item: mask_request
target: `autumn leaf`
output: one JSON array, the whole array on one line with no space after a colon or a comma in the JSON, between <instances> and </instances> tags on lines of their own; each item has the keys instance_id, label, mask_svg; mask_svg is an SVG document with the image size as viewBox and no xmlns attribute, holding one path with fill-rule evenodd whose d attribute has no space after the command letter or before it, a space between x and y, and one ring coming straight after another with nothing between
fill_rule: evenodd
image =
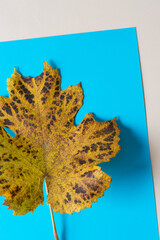
<instances>
[{"instance_id":1,"label":"autumn leaf","mask_svg":"<svg viewBox=\"0 0 160 240\"><path fill-rule=\"evenodd\" d=\"M78 111L82 107L83 94L81 84L70 87L62 91L60 85L60 75L58 69L54 69L44 61L44 69L40 76L34 78L28 77L24 77L15 70L10 79L7 80L7 84L10 98L0 97L0 195L6 197L4 204L14 211L14 215L22 215L28 212L33 212L38 205L43 203L44 199L43 194L43 182L45 179L48 191L47 203L51 205L55 212L66 213L70 214L74 211L78 212L82 209L91 207L92 202L96 202L98 198L104 195L104 191L110 187L111 177L104 173L99 166L95 166L102 162L107 162L119 152L120 148L118 144L120 131L116 122L116 118L110 121L99 122L95 120L92 113L87 114L82 122L77 126L74 125L74 119ZM13 138L5 131L4 127L9 128L15 132L15 137Z\"/></svg>"}]
</instances>

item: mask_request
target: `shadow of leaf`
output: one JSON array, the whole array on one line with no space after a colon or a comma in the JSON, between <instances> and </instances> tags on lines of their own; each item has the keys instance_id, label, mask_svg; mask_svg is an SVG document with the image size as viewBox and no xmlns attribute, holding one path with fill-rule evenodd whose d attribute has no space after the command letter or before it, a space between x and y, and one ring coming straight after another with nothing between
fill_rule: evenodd
<instances>
[{"instance_id":1,"label":"shadow of leaf","mask_svg":"<svg viewBox=\"0 0 160 240\"><path fill-rule=\"evenodd\" d=\"M62 231L62 235L61 240L67 240L67 236L66 238L67 234L66 232L67 226L66 225L67 223L66 214L63 214L62 217L62 224L63 228Z\"/></svg>"},{"instance_id":2,"label":"shadow of leaf","mask_svg":"<svg viewBox=\"0 0 160 240\"><path fill-rule=\"evenodd\" d=\"M137 191L140 191L141 187L145 184L145 178L142 176L146 176L147 172L147 168L145 156L143 151L144 147L143 143L135 133L130 129L126 127L118 120L117 123L121 131L120 136L120 140L119 144L121 148L120 152L115 156L117 157L112 158L110 162L99 164L102 168L102 170L112 177L112 181L111 186L113 192L118 196L123 194L123 196L128 196L128 194L133 195L137 195ZM138 182L138 186L137 188L137 184Z\"/></svg>"}]
</instances>

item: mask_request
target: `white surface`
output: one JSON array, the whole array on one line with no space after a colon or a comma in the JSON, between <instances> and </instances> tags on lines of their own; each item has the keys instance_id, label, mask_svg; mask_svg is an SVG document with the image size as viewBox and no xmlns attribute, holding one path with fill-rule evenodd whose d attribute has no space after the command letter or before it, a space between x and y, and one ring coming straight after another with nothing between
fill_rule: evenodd
<instances>
[{"instance_id":1,"label":"white surface","mask_svg":"<svg viewBox=\"0 0 160 240\"><path fill-rule=\"evenodd\" d=\"M129 27L137 27L141 65L145 97L146 106L150 148L153 173L157 210L158 220L160 224L160 187L158 186L160 181L160 106L159 108L160 100L160 16L160 0L55 0L0 0L0 41L4 41L40 37L74 33L113 29Z\"/></svg>"}]
</instances>

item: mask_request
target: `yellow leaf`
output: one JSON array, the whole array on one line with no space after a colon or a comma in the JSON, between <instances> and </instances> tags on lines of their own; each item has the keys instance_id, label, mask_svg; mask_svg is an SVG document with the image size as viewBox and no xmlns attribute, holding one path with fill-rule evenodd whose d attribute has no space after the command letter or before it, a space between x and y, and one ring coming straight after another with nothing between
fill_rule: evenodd
<instances>
[{"instance_id":1,"label":"yellow leaf","mask_svg":"<svg viewBox=\"0 0 160 240\"><path fill-rule=\"evenodd\" d=\"M74 119L78 111L82 107L83 94L81 84L68 88L62 91L60 87L60 75L58 69L54 69L44 61L44 69L40 76L34 78L28 77L24 77L15 70L11 77L7 82L10 98L0 97L0 195L6 197L4 204L14 211L14 215L21 215L29 212L33 212L38 205L43 203L43 181L46 181L48 192L47 202L57 212L70 214L74 211L78 212L82 209L91 207L92 202L96 202L99 197L103 196L104 192L110 185L111 177L101 171L101 168L96 165L102 162L107 162L119 152L120 148L118 144L120 131L116 122L116 118L110 121L98 122L94 119L92 113L87 114L82 122L77 126L74 125ZM3 127L7 127L11 129L16 133L14 139L5 131Z\"/></svg>"}]
</instances>

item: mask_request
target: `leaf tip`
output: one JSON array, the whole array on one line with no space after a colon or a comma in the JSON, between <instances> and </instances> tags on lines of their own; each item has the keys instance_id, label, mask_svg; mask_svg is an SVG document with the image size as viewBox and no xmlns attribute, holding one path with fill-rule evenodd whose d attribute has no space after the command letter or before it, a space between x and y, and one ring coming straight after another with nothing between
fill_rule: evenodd
<instances>
[{"instance_id":1,"label":"leaf tip","mask_svg":"<svg viewBox=\"0 0 160 240\"><path fill-rule=\"evenodd\" d=\"M17 70L16 65L14 68L14 74L17 73L18 73Z\"/></svg>"},{"instance_id":2,"label":"leaf tip","mask_svg":"<svg viewBox=\"0 0 160 240\"><path fill-rule=\"evenodd\" d=\"M49 65L46 60L43 62L44 67Z\"/></svg>"},{"instance_id":3,"label":"leaf tip","mask_svg":"<svg viewBox=\"0 0 160 240\"><path fill-rule=\"evenodd\" d=\"M46 60L43 62L44 68L45 69L53 69L51 65L50 66Z\"/></svg>"},{"instance_id":4,"label":"leaf tip","mask_svg":"<svg viewBox=\"0 0 160 240\"><path fill-rule=\"evenodd\" d=\"M78 87L82 87L82 85L80 81L77 85Z\"/></svg>"}]
</instances>

